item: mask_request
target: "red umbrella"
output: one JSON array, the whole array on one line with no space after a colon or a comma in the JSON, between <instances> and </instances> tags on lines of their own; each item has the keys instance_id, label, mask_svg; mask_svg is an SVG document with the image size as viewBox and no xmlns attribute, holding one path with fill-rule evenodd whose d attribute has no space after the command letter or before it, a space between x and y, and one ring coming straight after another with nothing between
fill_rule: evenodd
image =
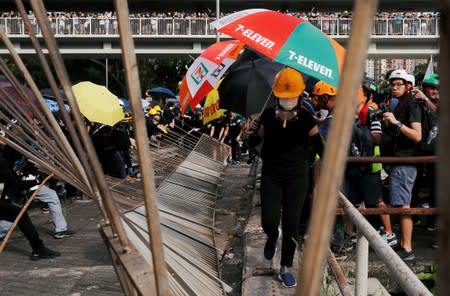
<instances>
[{"instance_id":1,"label":"red umbrella","mask_svg":"<svg viewBox=\"0 0 450 296\"><path fill-rule=\"evenodd\" d=\"M273 11L264 9L248 9L231 14L215 21L212 24L217 30L243 42L250 47L262 53L275 61L293 68L320 80L322 80L334 86L338 86L339 80L339 74L343 64L345 49L330 37L305 20L288 15Z\"/></svg>"},{"instance_id":2,"label":"red umbrella","mask_svg":"<svg viewBox=\"0 0 450 296\"><path fill-rule=\"evenodd\" d=\"M236 59L244 45L242 42L235 40L230 40L216 43L210 46L202 52L202 53L192 64L189 68L180 86L179 97L180 95L180 110L184 113L188 105L193 109L217 84L222 76L229 67Z\"/></svg>"}]
</instances>

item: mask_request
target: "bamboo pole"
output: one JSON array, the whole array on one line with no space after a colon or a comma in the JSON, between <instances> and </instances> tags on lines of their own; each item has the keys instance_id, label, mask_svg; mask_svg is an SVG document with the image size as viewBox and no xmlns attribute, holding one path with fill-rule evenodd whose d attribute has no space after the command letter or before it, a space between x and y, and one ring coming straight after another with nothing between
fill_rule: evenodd
<instances>
[{"instance_id":1,"label":"bamboo pole","mask_svg":"<svg viewBox=\"0 0 450 296\"><path fill-rule=\"evenodd\" d=\"M357 0L354 7L354 16L352 24L352 32L350 37L342 74L340 79L339 90L336 100L336 106L326 147L317 194L314 198L314 204L303 260L299 277L299 285L296 291L296 295L302 295L306 296L319 295L328 246L336 212L339 188L342 182L352 131L351 127L354 120L358 89L362 80L367 49L369 44L370 32L372 25L372 20L376 10L377 0Z\"/></svg>"},{"instance_id":2,"label":"bamboo pole","mask_svg":"<svg viewBox=\"0 0 450 296\"><path fill-rule=\"evenodd\" d=\"M47 182L47 181L53 177L53 175L49 175L40 183L38 187L33 193L22 208L10 227L2 242L0 246L0 254L1 254L13 231L17 225L19 221L33 200L37 193Z\"/></svg>"},{"instance_id":3,"label":"bamboo pole","mask_svg":"<svg viewBox=\"0 0 450 296\"><path fill-rule=\"evenodd\" d=\"M448 154L448 148L450 145L449 133L450 127L449 114L450 116L450 59L449 55L450 49L450 23L449 19L450 15L450 0L441 0L441 8L440 45L440 63L439 67L440 87L440 105L439 128L438 157L437 168L438 172L437 185L437 189L438 207L442 214L438 216L438 244L439 248L437 262L439 262L438 267L438 272L439 278L438 287L441 295L447 294L450 289L450 281L448 280L450 272L450 199L450 184L448 180L450 173L450 158Z\"/></svg>"},{"instance_id":4,"label":"bamboo pole","mask_svg":"<svg viewBox=\"0 0 450 296\"><path fill-rule=\"evenodd\" d=\"M31 0L30 3L48 49L50 57L65 93L72 111L72 116L84 146L93 169L95 180L98 186L99 194L101 197L112 226L118 237L125 252L131 251L131 244L126 234L119 215L112 199L112 195L107 186L105 178L100 164L84 123L73 93L70 81L57 45L49 24L45 7L44 6L42 0Z\"/></svg>"},{"instance_id":5,"label":"bamboo pole","mask_svg":"<svg viewBox=\"0 0 450 296\"><path fill-rule=\"evenodd\" d=\"M129 10L127 0L115 0L114 3L118 21L121 47L127 85L127 89L133 114L133 120L137 143L137 149L140 165L144 198L149 235L150 245L155 272L155 280L157 287L157 295L171 295L168 285L167 276L167 271L165 263L158 210L156 200L154 177L154 172L148 143L148 139L145 119L141 104L141 90L134 45L131 35L131 29L129 19Z\"/></svg>"},{"instance_id":6,"label":"bamboo pole","mask_svg":"<svg viewBox=\"0 0 450 296\"><path fill-rule=\"evenodd\" d=\"M90 187L92 192L93 190L89 180L95 180L92 174L90 165L89 164L86 153L83 149L79 138L71 121L70 117L64 106L64 103L60 94L57 84L46 59L43 53L39 42L37 39L30 21L27 14L22 0L15 0L16 5L20 13L28 32L29 36L46 77L56 99L62 115L65 124L72 140L73 145L79 157L80 161L76 158L74 165L80 173L85 183L86 181L86 186ZM64 135L62 141L65 149L70 157L73 157L73 150ZM31 85L30 80L32 80L30 75L27 79L28 84ZM21 69L22 73L26 74L27 73L26 69ZM59 133L58 128L56 128L57 135ZM23 65L21 68L25 68Z\"/></svg>"}]
</instances>

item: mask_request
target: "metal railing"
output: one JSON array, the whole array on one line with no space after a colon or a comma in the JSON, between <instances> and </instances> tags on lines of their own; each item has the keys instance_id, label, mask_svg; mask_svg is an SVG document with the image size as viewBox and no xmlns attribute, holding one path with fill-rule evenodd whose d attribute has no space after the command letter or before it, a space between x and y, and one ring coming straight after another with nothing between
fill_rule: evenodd
<instances>
[{"instance_id":1,"label":"metal railing","mask_svg":"<svg viewBox=\"0 0 450 296\"><path fill-rule=\"evenodd\" d=\"M207 36L212 37L216 35L216 31L210 24L216 19L212 18L129 18L133 36ZM118 37L118 23L116 18L107 18L59 17L57 18L49 18L50 25L55 36L114 36ZM372 36L439 36L438 26L439 22L439 17L430 17L428 18L407 18L403 19L381 18L373 19ZM351 31L352 19L340 18L314 18L307 20L312 24L324 32L332 36L349 36ZM27 35L22 18L17 17L0 18L0 30L4 30L9 36L23 36ZM29 18L37 35L41 34L40 30L34 18Z\"/></svg>"},{"instance_id":2,"label":"metal railing","mask_svg":"<svg viewBox=\"0 0 450 296\"><path fill-rule=\"evenodd\" d=\"M432 215L436 214L436 209L393 208L358 209L348 200L344 194L339 193L339 202L343 207L337 210L336 215L345 214L353 222L357 229L358 234L356 248L355 292L354 295L367 295L368 283L368 269L369 245L375 251L377 255L385 264L404 291L409 295L433 295L417 277L408 266L393 250L384 240L375 228L367 221L363 215L398 214L419 214ZM418 156L416 157L349 157L349 162L358 163L371 163L378 162L395 164L418 163L424 163L437 161L435 156ZM347 281L342 278L342 272L338 266L329 258L328 260L336 278L337 283L342 295L350 295L352 294L348 287Z\"/></svg>"},{"instance_id":3,"label":"metal railing","mask_svg":"<svg viewBox=\"0 0 450 296\"><path fill-rule=\"evenodd\" d=\"M355 295L367 295L368 283L368 268L369 246L375 251L377 255L385 264L396 280L408 295L433 295L418 278L408 266L384 240L368 221L364 217L342 193L340 193L339 200L342 205L347 216L350 218L357 228L357 235L356 264Z\"/></svg>"}]
</instances>

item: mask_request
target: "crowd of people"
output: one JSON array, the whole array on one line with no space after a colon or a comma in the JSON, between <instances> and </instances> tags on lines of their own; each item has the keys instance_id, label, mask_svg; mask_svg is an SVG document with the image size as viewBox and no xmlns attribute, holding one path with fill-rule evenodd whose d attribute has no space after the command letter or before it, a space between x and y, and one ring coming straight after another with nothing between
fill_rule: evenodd
<instances>
[{"instance_id":1,"label":"crowd of people","mask_svg":"<svg viewBox=\"0 0 450 296\"><path fill-rule=\"evenodd\" d=\"M216 31L208 24L215 19L215 12L211 9L200 12L181 12L177 11L171 12L142 12L130 14L130 21L133 34L144 35L214 35ZM53 33L61 35L118 35L118 24L115 12L71 12L49 12L48 17ZM371 34L378 35L437 35L437 20L439 16L439 12L429 12L400 11L396 12L377 12ZM300 18L306 19L326 33L332 35L349 35L351 27L352 12L348 10L340 12L321 12L313 10L309 11L299 11L281 10L279 11ZM6 28L7 34L24 34L24 28L18 12L10 11L0 13L0 28ZM27 16L35 28L35 32L38 32L36 21L31 10ZM221 17L233 12L221 12Z\"/></svg>"},{"instance_id":2,"label":"crowd of people","mask_svg":"<svg viewBox=\"0 0 450 296\"><path fill-rule=\"evenodd\" d=\"M296 278L290 270L299 238L304 236L309 212L314 202L312 195L320 174L320 161L327 139L334 112L338 88L320 80L307 90L301 73L291 68L285 67L276 75L272 89L277 102L256 116L246 118L229 110L211 122L206 122L201 104L183 114L175 101L154 98L146 111L146 122L149 144L156 143L177 130L194 135L206 134L221 143L230 145L232 152L228 160L230 165L238 166L244 158L250 163L258 155L263 161L261 180L261 225L267 237L262 256L269 261L274 258L278 239L281 235L281 256L279 278L285 287L297 286ZM388 87L382 95L373 81L365 77L359 92L349 156L388 156L401 157L434 154L433 148L438 132L436 124L439 111L439 76L428 73L421 83L417 83L414 76L402 69L395 69L386 74ZM403 209L435 205L434 164L412 164L348 163L345 172L345 179L341 190L356 207L383 208L391 207ZM6 184L0 202L0 220L12 221L29 195L38 189L37 198L47 204L54 226L54 239L70 238L75 233L69 229L62 213L58 195L50 185L36 188L40 181L36 168L19 153L3 143L0 155L0 182ZM137 177L138 172L130 154L135 143L131 121L133 114L124 109L125 118L113 126L89 123L89 133L105 174L121 179ZM406 261L415 261L413 234L415 221L410 214L400 214L396 220L385 213L369 220L380 232L386 243L396 249L400 258ZM352 250L356 235L352 221L338 217L330 247L337 258L344 258L346 253ZM26 213L19 223L33 250L31 259L36 260L57 257L59 253L45 247ZM435 230L434 219L429 218L427 229ZM10 226L4 223L3 231Z\"/></svg>"}]
</instances>

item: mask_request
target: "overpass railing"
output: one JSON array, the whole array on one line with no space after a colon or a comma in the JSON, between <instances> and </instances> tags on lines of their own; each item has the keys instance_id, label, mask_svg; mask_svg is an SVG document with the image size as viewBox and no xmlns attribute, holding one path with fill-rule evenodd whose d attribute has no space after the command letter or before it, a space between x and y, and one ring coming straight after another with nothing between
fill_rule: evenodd
<instances>
[{"instance_id":1,"label":"overpass railing","mask_svg":"<svg viewBox=\"0 0 450 296\"><path fill-rule=\"evenodd\" d=\"M212 37L216 35L216 31L210 24L216 19L210 18L129 18L133 36L207 36ZM62 17L56 18L49 18L50 25L55 36L114 36L118 37L118 23L116 18L90 18L74 17L72 18ZM428 18L395 19L389 18L375 18L373 21L372 32L372 36L439 36L438 26L439 22L439 17L430 17ZM313 18L308 21L324 32L332 36L349 36L351 29L352 19L348 18ZM11 18L0 18L0 30L4 30L9 36L25 36L26 32L22 18L13 17ZM30 18L36 34L40 36L40 30L34 18Z\"/></svg>"}]
</instances>

